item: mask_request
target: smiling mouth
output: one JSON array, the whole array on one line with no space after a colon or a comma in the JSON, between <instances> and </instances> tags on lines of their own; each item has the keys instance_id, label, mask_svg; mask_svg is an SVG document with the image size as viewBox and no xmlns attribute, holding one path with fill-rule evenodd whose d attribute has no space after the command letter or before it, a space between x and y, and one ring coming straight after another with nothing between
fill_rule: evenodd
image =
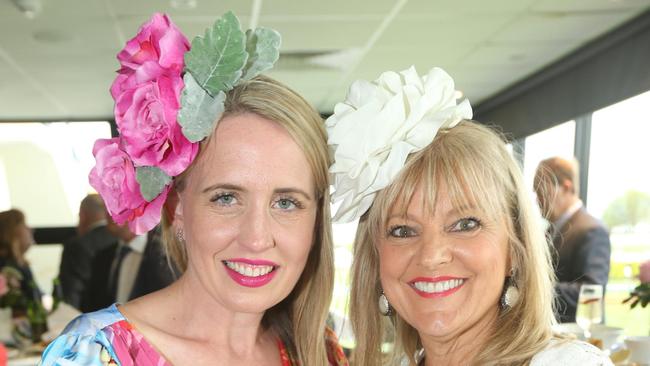
<instances>
[{"instance_id":1,"label":"smiling mouth","mask_svg":"<svg viewBox=\"0 0 650 366\"><path fill-rule=\"evenodd\" d=\"M418 295L429 298L436 297L445 297L451 295L462 287L467 279L459 278L432 279L426 278L418 278L409 282L409 284L415 291Z\"/></svg>"},{"instance_id":2,"label":"smiling mouth","mask_svg":"<svg viewBox=\"0 0 650 366\"><path fill-rule=\"evenodd\" d=\"M237 260L223 260L222 262L228 275L238 284L247 287L260 287L265 285L273 279L277 271L278 266L271 262L265 261Z\"/></svg>"},{"instance_id":3,"label":"smiling mouth","mask_svg":"<svg viewBox=\"0 0 650 366\"><path fill-rule=\"evenodd\" d=\"M277 267L272 265L253 265L245 263L224 260L222 263L232 270L244 276L251 277L257 277L266 275L273 271Z\"/></svg>"}]
</instances>

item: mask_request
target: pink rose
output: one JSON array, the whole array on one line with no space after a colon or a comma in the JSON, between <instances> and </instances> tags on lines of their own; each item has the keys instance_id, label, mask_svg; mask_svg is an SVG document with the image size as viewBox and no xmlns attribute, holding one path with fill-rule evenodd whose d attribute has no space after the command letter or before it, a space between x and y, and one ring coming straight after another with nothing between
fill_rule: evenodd
<instances>
[{"instance_id":1,"label":"pink rose","mask_svg":"<svg viewBox=\"0 0 650 366\"><path fill-rule=\"evenodd\" d=\"M142 25L138 33L135 37L128 41L125 47L117 56L122 66L121 73L125 72L129 69L135 71L141 66L151 62L163 68L168 69L175 73L180 74L182 71L184 63L184 53L189 50L190 45L187 39L165 14L155 13L149 21Z\"/></svg>"},{"instance_id":2,"label":"pink rose","mask_svg":"<svg viewBox=\"0 0 650 366\"><path fill-rule=\"evenodd\" d=\"M97 165L91 170L89 177L90 183L104 199L108 212L117 224L123 224L127 221L131 231L136 234L143 234L149 231L160 221L162 204L163 206L169 189L169 185L151 202L147 202L140 193L140 187L135 177L135 168L127 153L120 148L121 139L117 138L111 139L100 139L96 141L93 150Z\"/></svg>"},{"instance_id":3,"label":"pink rose","mask_svg":"<svg viewBox=\"0 0 650 366\"><path fill-rule=\"evenodd\" d=\"M143 83L132 89L128 89L116 96L115 113L116 119L121 135L124 140L124 148L137 166L157 166L171 176L176 176L185 170L194 159L198 151L198 143L191 143L182 133L181 127L177 122L177 116L180 105L179 97L183 87L182 79L162 76L157 80ZM116 83L120 80L119 76Z\"/></svg>"},{"instance_id":4,"label":"pink rose","mask_svg":"<svg viewBox=\"0 0 650 366\"><path fill-rule=\"evenodd\" d=\"M650 283L650 260L648 260L640 264L639 271L639 276L641 283Z\"/></svg>"},{"instance_id":5,"label":"pink rose","mask_svg":"<svg viewBox=\"0 0 650 366\"><path fill-rule=\"evenodd\" d=\"M5 294L9 292L9 290L7 280L4 275L0 274L0 296L4 296Z\"/></svg>"},{"instance_id":6,"label":"pink rose","mask_svg":"<svg viewBox=\"0 0 650 366\"><path fill-rule=\"evenodd\" d=\"M123 147L136 166L157 166L171 176L176 176L185 170L195 157L198 151L198 143L192 143L185 138L177 121L177 115L180 108L180 97L184 84L182 79L183 61L184 53L190 49L188 41L166 15L155 14L150 21L142 26L139 32L117 56L122 66L110 89L115 102L114 114L121 135L124 140Z\"/></svg>"}]
</instances>

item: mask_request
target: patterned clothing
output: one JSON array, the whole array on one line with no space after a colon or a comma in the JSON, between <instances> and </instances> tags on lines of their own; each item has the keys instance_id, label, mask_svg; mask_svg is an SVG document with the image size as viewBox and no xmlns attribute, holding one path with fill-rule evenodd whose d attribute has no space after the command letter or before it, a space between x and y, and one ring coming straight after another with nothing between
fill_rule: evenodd
<instances>
[{"instance_id":1,"label":"patterned clothing","mask_svg":"<svg viewBox=\"0 0 650 366\"><path fill-rule=\"evenodd\" d=\"M63 366L72 365L107 366L172 366L147 341L124 317L114 304L108 308L92 313L81 315L68 325L61 335L54 340L43 353L41 366L59 365ZM331 366L348 366L347 361L343 352L337 341L336 336L331 330L327 328L326 335L328 358ZM284 344L278 339L278 345L283 366L296 366L292 362Z\"/></svg>"}]
</instances>

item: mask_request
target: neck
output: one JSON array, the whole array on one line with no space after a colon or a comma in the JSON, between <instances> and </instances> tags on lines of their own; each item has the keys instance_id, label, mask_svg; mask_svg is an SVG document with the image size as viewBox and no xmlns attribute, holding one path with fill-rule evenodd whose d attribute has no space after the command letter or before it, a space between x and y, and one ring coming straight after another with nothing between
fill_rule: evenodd
<instances>
[{"instance_id":1,"label":"neck","mask_svg":"<svg viewBox=\"0 0 650 366\"><path fill-rule=\"evenodd\" d=\"M188 268L187 272L169 288L173 301L177 303L175 318L180 333L184 336L205 343L239 358L248 358L258 351L262 346L275 341L271 333L263 328L261 324L264 313L239 313L226 308L223 304L209 295L192 268Z\"/></svg>"},{"instance_id":2,"label":"neck","mask_svg":"<svg viewBox=\"0 0 650 366\"><path fill-rule=\"evenodd\" d=\"M440 365L464 365L471 364L485 344L493 332L492 328L498 315L498 308L494 311L488 314L467 329L459 331L459 333L443 337L433 337L420 333L420 338L425 351L425 366Z\"/></svg>"}]
</instances>

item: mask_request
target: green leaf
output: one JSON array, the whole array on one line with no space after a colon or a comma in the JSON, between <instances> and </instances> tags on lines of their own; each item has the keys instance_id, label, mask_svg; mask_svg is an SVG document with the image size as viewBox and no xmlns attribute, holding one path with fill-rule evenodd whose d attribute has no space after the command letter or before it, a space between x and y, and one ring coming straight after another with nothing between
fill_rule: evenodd
<instances>
[{"instance_id":1,"label":"green leaf","mask_svg":"<svg viewBox=\"0 0 650 366\"><path fill-rule=\"evenodd\" d=\"M231 12L227 12L224 16L217 20L214 25L206 30L204 37L198 36L193 39L190 51L185 54L186 69L192 74L200 86L213 96L217 95L219 91L227 91L232 89L241 76L248 57L245 47L245 34L242 32L238 18Z\"/></svg>"},{"instance_id":2,"label":"green leaf","mask_svg":"<svg viewBox=\"0 0 650 366\"><path fill-rule=\"evenodd\" d=\"M223 91L219 91L217 95L213 97L204 90L196 81L190 73L185 73L184 80L185 85L181 97L181 108L178 114L178 122L182 127L182 131L184 135L189 141L194 142L200 141L213 132L215 122L221 117L225 107L224 103L226 95Z\"/></svg>"},{"instance_id":3,"label":"green leaf","mask_svg":"<svg viewBox=\"0 0 650 366\"><path fill-rule=\"evenodd\" d=\"M136 168L136 179L140 186L140 190L143 197L147 202L150 202L158 196L163 190L165 186L171 182L171 178L164 172L160 169L156 167L145 166Z\"/></svg>"},{"instance_id":4,"label":"green leaf","mask_svg":"<svg viewBox=\"0 0 650 366\"><path fill-rule=\"evenodd\" d=\"M277 31L268 28L258 27L254 31L249 29L246 33L246 50L249 56L241 81L249 80L272 67L279 57L279 51L281 43L281 36Z\"/></svg>"}]
</instances>

